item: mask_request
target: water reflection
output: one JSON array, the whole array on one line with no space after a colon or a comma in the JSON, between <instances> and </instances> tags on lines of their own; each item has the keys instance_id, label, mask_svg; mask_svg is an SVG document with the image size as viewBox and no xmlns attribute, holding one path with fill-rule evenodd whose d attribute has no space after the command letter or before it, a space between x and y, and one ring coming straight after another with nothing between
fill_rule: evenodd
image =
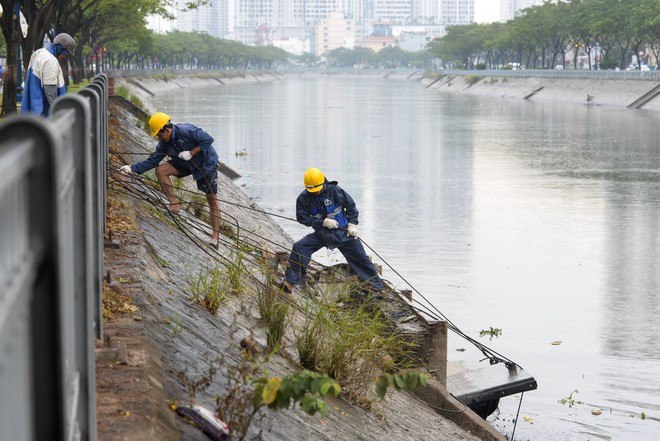
<instances>
[{"instance_id":1,"label":"water reflection","mask_svg":"<svg viewBox=\"0 0 660 441\"><path fill-rule=\"evenodd\" d=\"M650 203L639 199L639 189L628 189L635 194L626 194L626 189L617 188L623 186L614 184L615 193L618 197L607 207L605 215L610 221L611 228L606 235L608 253L607 260L608 276L607 319L603 324L604 349L607 355L629 358L652 358L660 361L660 328L655 325L659 316L660 308L659 296L660 276L658 265L660 258L658 235L660 230L657 214L644 209Z\"/></svg>"},{"instance_id":2,"label":"water reflection","mask_svg":"<svg viewBox=\"0 0 660 441\"><path fill-rule=\"evenodd\" d=\"M525 395L523 412L534 417L534 423L516 429L516 439L587 439L611 436L617 439L649 439L660 430L658 419L641 420L638 415L660 413L660 395L655 377L660 370L659 303L660 282L658 224L660 213L660 116L651 112L537 104L523 101L444 95L424 89L413 81L371 79L309 78L189 91L157 99L156 106L181 120L202 126L215 136L221 159L245 175L239 184L265 208L293 218L295 198L301 189L302 174L307 167L319 167L355 196L360 212L362 238L463 330L477 338L480 330L491 326L503 329L502 336L486 344L523 365L538 381L541 389ZM518 400L503 401L501 431L510 434ZM583 404L571 410L557 402L577 388ZM308 231L294 222L280 221L286 231L296 239ZM400 285L405 285L387 268L384 276ZM591 414L592 408L611 409L598 418ZM248 156L234 156L244 149ZM469 355L453 352L452 357Z\"/></svg>"}]
</instances>

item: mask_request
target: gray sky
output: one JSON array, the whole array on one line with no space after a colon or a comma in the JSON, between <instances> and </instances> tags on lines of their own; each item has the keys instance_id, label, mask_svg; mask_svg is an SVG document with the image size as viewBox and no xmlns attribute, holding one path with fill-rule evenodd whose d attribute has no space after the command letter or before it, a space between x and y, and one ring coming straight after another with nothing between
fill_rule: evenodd
<instances>
[{"instance_id":1,"label":"gray sky","mask_svg":"<svg viewBox=\"0 0 660 441\"><path fill-rule=\"evenodd\" d=\"M487 23L495 21L499 19L499 14L500 0L475 0L475 22L480 23Z\"/></svg>"}]
</instances>

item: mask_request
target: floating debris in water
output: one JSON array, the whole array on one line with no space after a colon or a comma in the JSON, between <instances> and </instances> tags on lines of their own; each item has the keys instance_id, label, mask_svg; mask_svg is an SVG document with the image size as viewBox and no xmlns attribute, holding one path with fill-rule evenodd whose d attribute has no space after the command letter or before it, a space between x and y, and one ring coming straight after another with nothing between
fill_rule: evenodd
<instances>
[{"instance_id":1,"label":"floating debris in water","mask_svg":"<svg viewBox=\"0 0 660 441\"><path fill-rule=\"evenodd\" d=\"M492 337L494 336L496 337L501 335L503 331L499 328L495 328L491 327L488 329L482 329L480 332L480 336L488 335Z\"/></svg>"}]
</instances>

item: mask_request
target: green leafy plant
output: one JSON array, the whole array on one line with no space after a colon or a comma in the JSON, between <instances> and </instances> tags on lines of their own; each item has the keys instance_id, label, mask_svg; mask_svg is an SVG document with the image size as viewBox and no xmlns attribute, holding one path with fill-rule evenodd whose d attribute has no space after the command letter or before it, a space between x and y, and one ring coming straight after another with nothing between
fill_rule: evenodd
<instances>
[{"instance_id":1,"label":"green leafy plant","mask_svg":"<svg viewBox=\"0 0 660 441\"><path fill-rule=\"evenodd\" d=\"M183 332L184 328L184 322L181 318L177 317L176 319L164 318L164 322L172 331L175 336L178 336Z\"/></svg>"},{"instance_id":2,"label":"green leafy plant","mask_svg":"<svg viewBox=\"0 0 660 441\"><path fill-rule=\"evenodd\" d=\"M340 385L333 379L325 375L305 370L283 378L276 377L268 379L262 378L257 381L254 397L254 408L264 405L276 410L289 408L293 404L299 404L306 413L313 416L317 411L323 416L327 415L328 411L327 405L321 397L330 396L337 397L341 391Z\"/></svg>"},{"instance_id":3,"label":"green leafy plant","mask_svg":"<svg viewBox=\"0 0 660 441\"><path fill-rule=\"evenodd\" d=\"M243 292L244 288L244 282L248 274L248 271L244 263L245 253L240 249L236 249L232 254L226 264L226 275L228 288L231 294L237 296Z\"/></svg>"},{"instance_id":4,"label":"green leafy plant","mask_svg":"<svg viewBox=\"0 0 660 441\"><path fill-rule=\"evenodd\" d=\"M268 382L267 377L263 370L263 360L255 360L243 352L243 356L236 365L229 368L228 373L228 392L221 397L216 397L216 413L221 420L228 424L231 429L230 435L232 440L242 440L260 410L261 406L255 406L255 384Z\"/></svg>"},{"instance_id":5,"label":"green leafy plant","mask_svg":"<svg viewBox=\"0 0 660 441\"><path fill-rule=\"evenodd\" d=\"M228 424L231 429L231 440L243 440L251 424L258 415L259 410L265 406L275 410L287 409L297 404L308 414L313 415L317 412L325 416L328 411L328 407L322 398L326 396L338 396L341 391L339 384L328 376L309 371L301 371L282 378L278 377L269 378L264 369L269 357L255 359L244 351L240 361L228 370L229 388L227 394L216 398L216 412L219 418ZM188 382L196 391L200 390L199 383L208 388L207 384L201 380ZM206 375L199 378L212 378L213 371Z\"/></svg>"},{"instance_id":6,"label":"green leafy plant","mask_svg":"<svg viewBox=\"0 0 660 441\"><path fill-rule=\"evenodd\" d=\"M501 335L502 333L502 329L498 328L489 327L489 329L482 329L480 332L480 336L488 335L491 337L497 337Z\"/></svg>"},{"instance_id":7,"label":"green leafy plant","mask_svg":"<svg viewBox=\"0 0 660 441\"><path fill-rule=\"evenodd\" d=\"M288 304L283 302L278 302L275 306L267 321L267 330L266 339L268 348L272 351L276 350L280 345L286 330L290 308Z\"/></svg>"},{"instance_id":8,"label":"green leafy plant","mask_svg":"<svg viewBox=\"0 0 660 441\"><path fill-rule=\"evenodd\" d=\"M256 301L260 318L263 320L267 321L272 314L278 297L278 292L275 286L275 281L273 275L268 275L266 282L257 290Z\"/></svg>"},{"instance_id":9,"label":"green leafy plant","mask_svg":"<svg viewBox=\"0 0 660 441\"><path fill-rule=\"evenodd\" d=\"M570 393L568 397L557 400L560 404L564 405L568 404L569 408L571 408L576 404L583 404L583 402L575 400L572 395L579 393L580 392L576 389Z\"/></svg>"},{"instance_id":10,"label":"green leafy plant","mask_svg":"<svg viewBox=\"0 0 660 441\"><path fill-rule=\"evenodd\" d=\"M123 85L121 85L115 88L115 93L120 96L126 99L128 99L129 95L130 95L129 91L127 87Z\"/></svg>"},{"instance_id":11,"label":"green leafy plant","mask_svg":"<svg viewBox=\"0 0 660 441\"><path fill-rule=\"evenodd\" d=\"M320 302L307 307L305 323L295 333L299 359L304 368L316 370L333 378L341 383L346 399L369 410L376 397L370 388L373 379L386 370L395 370L408 366L413 358L409 355L414 349L414 343L405 340L391 331L380 313L370 309L365 305L353 303L350 307L341 307L331 302Z\"/></svg>"},{"instance_id":12,"label":"green leafy plant","mask_svg":"<svg viewBox=\"0 0 660 441\"><path fill-rule=\"evenodd\" d=\"M143 108L143 104L141 100L137 97L131 94L126 86L122 85L119 85L115 90L116 94L123 97L125 99L140 108Z\"/></svg>"},{"instance_id":13,"label":"green leafy plant","mask_svg":"<svg viewBox=\"0 0 660 441\"><path fill-rule=\"evenodd\" d=\"M144 108L144 105L142 101L136 96L131 94L130 96L129 94L129 101L137 107L142 108Z\"/></svg>"},{"instance_id":14,"label":"green leafy plant","mask_svg":"<svg viewBox=\"0 0 660 441\"><path fill-rule=\"evenodd\" d=\"M469 86L472 86L477 83L483 78L482 76L472 75L466 75L464 79L465 83Z\"/></svg>"},{"instance_id":15,"label":"green leafy plant","mask_svg":"<svg viewBox=\"0 0 660 441\"><path fill-rule=\"evenodd\" d=\"M323 310L314 313L312 307L312 302L308 301L305 306L304 313L305 319L300 329L295 334L296 347L298 352L299 360L304 369L317 370L323 355L322 350L323 350L320 337L320 326L326 321L324 317L318 316L324 313Z\"/></svg>"},{"instance_id":16,"label":"green leafy plant","mask_svg":"<svg viewBox=\"0 0 660 441\"><path fill-rule=\"evenodd\" d=\"M375 384L376 392L379 398L384 399L387 392L388 388L393 387L397 390L413 392L420 387L425 387L428 382L428 377L422 373L410 371L410 372L390 374L381 374L376 380Z\"/></svg>"},{"instance_id":17,"label":"green leafy plant","mask_svg":"<svg viewBox=\"0 0 660 441\"><path fill-rule=\"evenodd\" d=\"M156 255L155 254L155 258L159 265L164 268L171 268L171 266L170 262L161 258L160 256Z\"/></svg>"},{"instance_id":18,"label":"green leafy plant","mask_svg":"<svg viewBox=\"0 0 660 441\"><path fill-rule=\"evenodd\" d=\"M272 351L276 350L280 344L285 333L291 308L288 302L280 294L281 292L275 286L274 275L271 271L267 276L267 281L257 292L256 300L260 317L266 324L266 338L268 348Z\"/></svg>"},{"instance_id":19,"label":"green leafy plant","mask_svg":"<svg viewBox=\"0 0 660 441\"><path fill-rule=\"evenodd\" d=\"M225 275L223 273L225 268L216 262L214 266L203 270L199 273L195 275L191 274L185 276L194 301L200 304L212 314L216 314L219 309L227 300L227 284Z\"/></svg>"}]
</instances>

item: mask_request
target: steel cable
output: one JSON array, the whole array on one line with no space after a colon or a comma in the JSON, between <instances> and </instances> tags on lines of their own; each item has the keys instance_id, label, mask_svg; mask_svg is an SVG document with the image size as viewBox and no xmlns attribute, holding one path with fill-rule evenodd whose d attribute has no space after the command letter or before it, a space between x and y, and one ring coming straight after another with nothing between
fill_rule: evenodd
<instances>
[{"instance_id":1,"label":"steel cable","mask_svg":"<svg viewBox=\"0 0 660 441\"><path fill-rule=\"evenodd\" d=\"M413 298L412 303L416 303L417 306L406 302L401 299L396 299L409 306L418 312L436 320L444 320L450 330L472 344L483 353L485 357L489 359L491 364L502 362L510 369L516 366L521 367L518 364L469 336L462 331L434 305L412 284L404 277L364 240L359 238L360 241L406 284L426 302L425 304ZM297 222L295 219L252 207L232 202L228 200L218 198L219 202L290 221ZM168 211L179 228L192 240L192 239L172 213L167 205L163 204L164 208ZM276 246L286 250L283 246L278 244L271 240L251 232L255 236ZM145 182L158 182L143 176L134 176L137 180L141 180ZM330 267L318 262L312 261L323 270ZM239 246L240 237L236 235L236 248ZM196 193L189 190L179 188L179 190L188 193ZM204 252L211 257L211 254L203 247ZM238 220L234 218L238 229L239 225ZM248 244L254 248L255 244Z\"/></svg>"}]
</instances>

